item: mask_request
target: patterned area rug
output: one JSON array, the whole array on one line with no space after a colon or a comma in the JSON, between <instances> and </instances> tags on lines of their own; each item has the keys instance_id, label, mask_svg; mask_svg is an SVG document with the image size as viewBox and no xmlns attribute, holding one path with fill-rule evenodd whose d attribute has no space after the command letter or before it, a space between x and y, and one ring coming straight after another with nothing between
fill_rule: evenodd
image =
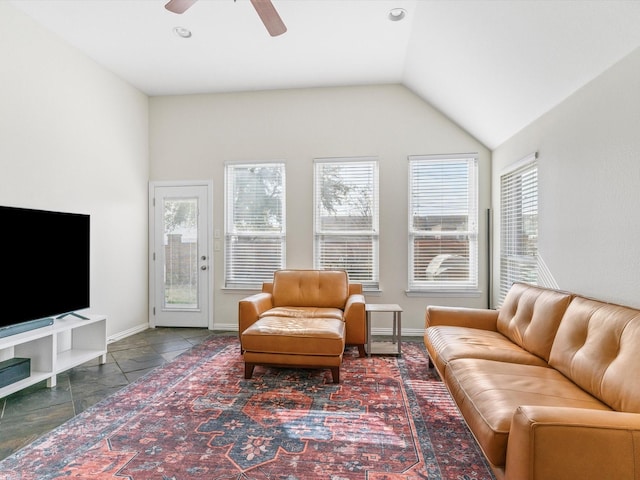
<instances>
[{"instance_id":1,"label":"patterned area rug","mask_svg":"<svg viewBox=\"0 0 640 480\"><path fill-rule=\"evenodd\" d=\"M419 343L403 343L403 357L358 358L356 349L347 349L341 371L341 384L332 384L329 370L275 369L256 366L252 380L244 380L242 359L236 337L218 337L214 335L170 363L158 368L0 463L0 480L14 480L72 478L90 479L173 480L201 479L290 480L328 479L333 480L411 480L415 479L490 480L494 478L447 392L433 371L428 369L424 346Z\"/></svg>"}]
</instances>

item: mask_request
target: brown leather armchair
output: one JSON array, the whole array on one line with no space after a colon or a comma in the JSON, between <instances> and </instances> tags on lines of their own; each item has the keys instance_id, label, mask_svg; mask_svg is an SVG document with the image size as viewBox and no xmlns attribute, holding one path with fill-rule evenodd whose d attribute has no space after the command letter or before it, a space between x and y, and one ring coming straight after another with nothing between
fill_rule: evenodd
<instances>
[{"instance_id":1,"label":"brown leather armchair","mask_svg":"<svg viewBox=\"0 0 640 480\"><path fill-rule=\"evenodd\" d=\"M262 292L239 301L239 334L242 352L245 356L245 376L250 379L254 364L320 366L332 368L335 382L345 345L357 345L360 356L364 356L366 339L365 301L361 284L349 283L347 272L331 270L280 270L275 272L273 282L263 283Z\"/></svg>"}]
</instances>

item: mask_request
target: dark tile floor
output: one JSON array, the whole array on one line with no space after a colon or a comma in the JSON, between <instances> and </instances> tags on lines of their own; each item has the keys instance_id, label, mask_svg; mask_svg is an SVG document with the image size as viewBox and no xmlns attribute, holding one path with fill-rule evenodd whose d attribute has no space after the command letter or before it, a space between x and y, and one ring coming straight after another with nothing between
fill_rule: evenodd
<instances>
[{"instance_id":1,"label":"dark tile floor","mask_svg":"<svg viewBox=\"0 0 640 480\"><path fill-rule=\"evenodd\" d=\"M44 381L0 400L0 460L5 458L71 418L162 364L173 359L193 346L201 342L209 335L238 335L231 332L212 332L206 329L186 328L155 328L136 334L108 345L107 363L100 366L97 359L58 375L56 387L49 389Z\"/></svg>"}]
</instances>

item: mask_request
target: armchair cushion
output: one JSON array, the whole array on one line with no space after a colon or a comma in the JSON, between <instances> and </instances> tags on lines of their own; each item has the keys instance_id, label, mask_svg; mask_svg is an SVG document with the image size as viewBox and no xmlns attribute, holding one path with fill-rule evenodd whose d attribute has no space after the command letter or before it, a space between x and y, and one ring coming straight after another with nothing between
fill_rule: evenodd
<instances>
[{"instance_id":1,"label":"armchair cushion","mask_svg":"<svg viewBox=\"0 0 640 480\"><path fill-rule=\"evenodd\" d=\"M275 307L314 307L344 309L349 293L349 286L347 271L295 270L281 270L274 273L273 290L273 303Z\"/></svg>"},{"instance_id":2,"label":"armchair cushion","mask_svg":"<svg viewBox=\"0 0 640 480\"><path fill-rule=\"evenodd\" d=\"M271 316L295 318L299 318L303 317L310 318L332 318L344 321L344 316L343 311L337 308L298 307L274 307L260 315L260 319L266 316Z\"/></svg>"}]
</instances>

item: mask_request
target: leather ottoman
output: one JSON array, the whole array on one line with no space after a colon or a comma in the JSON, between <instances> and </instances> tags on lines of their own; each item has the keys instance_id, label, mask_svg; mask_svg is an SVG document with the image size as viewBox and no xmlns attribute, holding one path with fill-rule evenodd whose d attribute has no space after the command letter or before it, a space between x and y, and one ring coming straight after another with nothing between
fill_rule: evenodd
<instances>
[{"instance_id":1,"label":"leather ottoman","mask_svg":"<svg viewBox=\"0 0 640 480\"><path fill-rule=\"evenodd\" d=\"M251 325L241 334L244 359L245 363L245 379L251 379L256 364L272 366L312 368L331 368L333 383L339 383L339 370L345 346L345 324L343 320L332 318L317 318L295 317L265 316Z\"/></svg>"}]
</instances>

